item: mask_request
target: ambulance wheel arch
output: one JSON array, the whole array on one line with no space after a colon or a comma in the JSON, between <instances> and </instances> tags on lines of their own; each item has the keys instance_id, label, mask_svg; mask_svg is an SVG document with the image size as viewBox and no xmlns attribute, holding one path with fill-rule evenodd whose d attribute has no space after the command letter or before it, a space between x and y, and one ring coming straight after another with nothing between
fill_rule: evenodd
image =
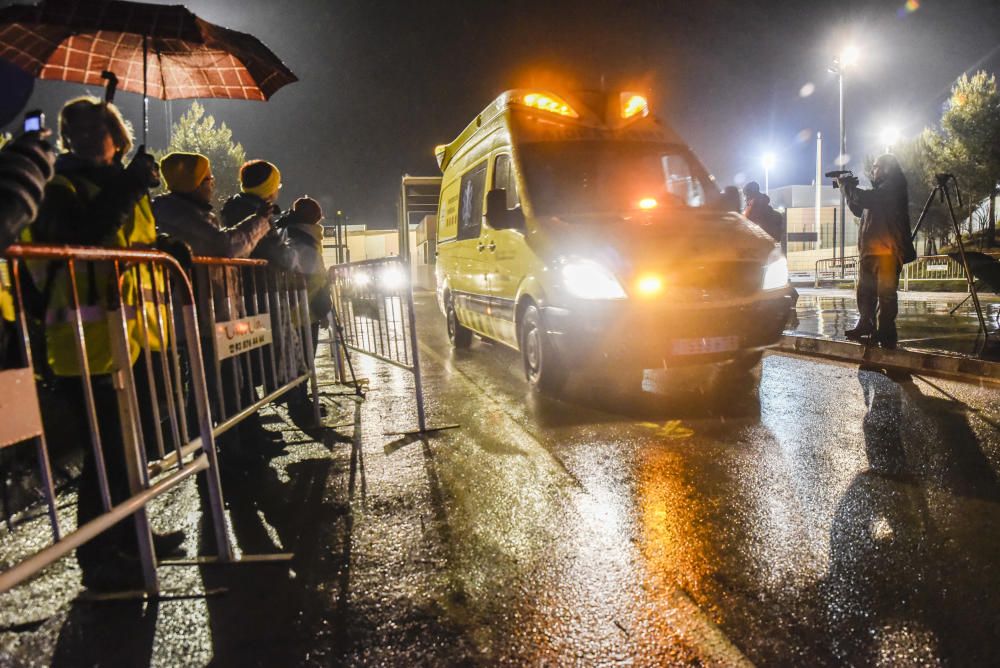
<instances>
[{"instance_id":1,"label":"ambulance wheel arch","mask_svg":"<svg viewBox=\"0 0 1000 668\"><path fill-rule=\"evenodd\" d=\"M534 276L525 276L518 289L515 305L515 320L514 324L517 335L517 347L519 351L521 347L521 337L520 339L522 320L525 312L530 305L540 309L546 304L547 300L539 282Z\"/></svg>"},{"instance_id":2,"label":"ambulance wheel arch","mask_svg":"<svg viewBox=\"0 0 1000 668\"><path fill-rule=\"evenodd\" d=\"M567 379L568 373L564 362L560 359L543 324L541 311L532 299L525 297L518 327L518 339L526 378L532 386L546 393L556 393L561 390Z\"/></svg>"}]
</instances>

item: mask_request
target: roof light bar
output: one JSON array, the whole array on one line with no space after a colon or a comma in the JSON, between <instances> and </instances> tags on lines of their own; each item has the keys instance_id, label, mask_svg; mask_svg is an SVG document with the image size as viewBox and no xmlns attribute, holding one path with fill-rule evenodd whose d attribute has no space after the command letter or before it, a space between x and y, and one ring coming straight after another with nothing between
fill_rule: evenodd
<instances>
[{"instance_id":1,"label":"roof light bar","mask_svg":"<svg viewBox=\"0 0 1000 668\"><path fill-rule=\"evenodd\" d=\"M526 106L572 118L579 118L579 114L563 100L555 95L537 92L533 92L522 95L517 101Z\"/></svg>"}]
</instances>

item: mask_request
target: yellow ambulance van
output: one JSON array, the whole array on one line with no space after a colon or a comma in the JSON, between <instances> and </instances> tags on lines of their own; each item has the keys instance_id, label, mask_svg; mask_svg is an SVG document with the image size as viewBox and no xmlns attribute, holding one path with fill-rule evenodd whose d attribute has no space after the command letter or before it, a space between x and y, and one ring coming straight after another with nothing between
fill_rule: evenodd
<instances>
[{"instance_id":1,"label":"yellow ambulance van","mask_svg":"<svg viewBox=\"0 0 1000 668\"><path fill-rule=\"evenodd\" d=\"M544 390L557 391L572 371L594 369L623 373L681 365L725 363L744 370L758 363L763 349L777 342L793 307L786 262L772 237L737 213L727 211L716 183L682 139L651 113L645 96L627 92L584 92L560 95L548 91L517 89L503 93L485 108L452 143L435 148L443 175L438 218L436 278L439 305L446 317L449 337L455 347L469 347L474 333L520 350L528 382Z\"/></svg>"}]
</instances>

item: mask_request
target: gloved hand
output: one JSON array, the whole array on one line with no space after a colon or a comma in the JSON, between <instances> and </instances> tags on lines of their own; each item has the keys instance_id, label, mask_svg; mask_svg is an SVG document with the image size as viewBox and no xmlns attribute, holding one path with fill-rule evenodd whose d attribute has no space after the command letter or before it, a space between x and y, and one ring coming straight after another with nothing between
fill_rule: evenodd
<instances>
[{"instance_id":1,"label":"gloved hand","mask_svg":"<svg viewBox=\"0 0 1000 668\"><path fill-rule=\"evenodd\" d=\"M257 214L266 217L270 219L280 215L281 211L280 207L276 204L265 202L258 207Z\"/></svg>"},{"instance_id":2,"label":"gloved hand","mask_svg":"<svg viewBox=\"0 0 1000 668\"><path fill-rule=\"evenodd\" d=\"M193 252L190 246L185 242L180 239L164 234L157 235L156 244L157 249L170 255L186 270L191 268L193 264Z\"/></svg>"},{"instance_id":3,"label":"gloved hand","mask_svg":"<svg viewBox=\"0 0 1000 668\"><path fill-rule=\"evenodd\" d=\"M154 157L146 152L145 145L140 146L132 160L125 171L135 182L148 190L160 186L160 178L159 167Z\"/></svg>"}]
</instances>

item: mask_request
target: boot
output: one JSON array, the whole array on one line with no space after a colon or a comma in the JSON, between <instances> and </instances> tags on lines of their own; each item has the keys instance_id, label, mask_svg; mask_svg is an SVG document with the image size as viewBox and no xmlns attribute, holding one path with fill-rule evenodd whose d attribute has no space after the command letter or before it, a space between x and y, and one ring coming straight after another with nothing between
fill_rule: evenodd
<instances>
[{"instance_id":1,"label":"boot","mask_svg":"<svg viewBox=\"0 0 1000 668\"><path fill-rule=\"evenodd\" d=\"M869 327L865 327L860 323L855 327L845 331L845 337L850 340L859 342L866 338L871 337L875 332Z\"/></svg>"}]
</instances>

